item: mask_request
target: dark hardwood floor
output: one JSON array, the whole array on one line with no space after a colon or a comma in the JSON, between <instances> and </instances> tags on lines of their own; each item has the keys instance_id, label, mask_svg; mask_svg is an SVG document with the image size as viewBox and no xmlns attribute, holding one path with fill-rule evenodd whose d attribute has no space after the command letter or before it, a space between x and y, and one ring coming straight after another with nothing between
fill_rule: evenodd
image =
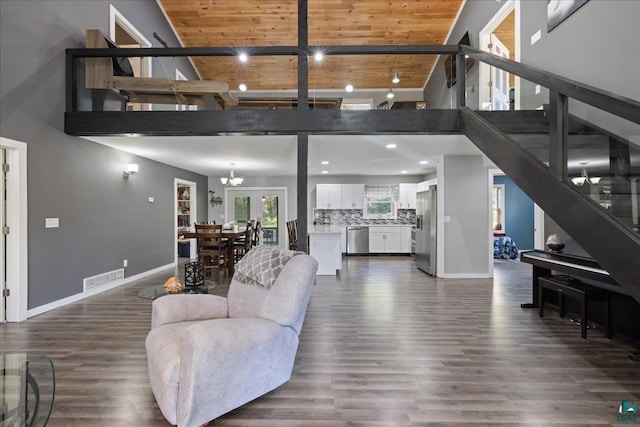
<instances>
[{"instance_id":1,"label":"dark hardwood floor","mask_svg":"<svg viewBox=\"0 0 640 427\"><path fill-rule=\"evenodd\" d=\"M308 309L292 379L282 387L212 422L210 426L336 426L527 425L617 425L617 409L623 399L640 403L640 364L627 359L628 352L639 350L625 341L606 339L601 331L590 331L587 340L581 339L579 327L549 310L541 320L536 310L520 308L520 303L531 301L531 265L510 261L497 261L495 279L435 279L419 271L408 257L348 257L338 277L319 276ZM136 297L139 289L161 283L177 272L171 270L118 288L16 324L0 324L0 351L41 351L54 359L57 379L55 405L48 426L168 426L157 407L148 382L144 341L150 326L151 301ZM214 292L226 296L228 284L222 282Z\"/></svg>"}]
</instances>

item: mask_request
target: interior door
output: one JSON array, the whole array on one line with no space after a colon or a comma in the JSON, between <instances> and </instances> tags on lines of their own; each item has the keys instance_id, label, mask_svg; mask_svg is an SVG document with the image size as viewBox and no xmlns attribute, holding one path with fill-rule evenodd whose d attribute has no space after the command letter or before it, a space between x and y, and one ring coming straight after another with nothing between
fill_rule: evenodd
<instances>
[{"instance_id":1,"label":"interior door","mask_svg":"<svg viewBox=\"0 0 640 427\"><path fill-rule=\"evenodd\" d=\"M237 221L256 220L261 221L263 231L260 243L270 245L282 247L285 245L286 197L285 191L281 189L266 189L232 189L228 190L228 210L227 218Z\"/></svg>"},{"instance_id":2,"label":"interior door","mask_svg":"<svg viewBox=\"0 0 640 427\"><path fill-rule=\"evenodd\" d=\"M491 77L492 81L491 84L492 92L491 96L492 104L492 110L509 110L510 101L509 98L509 73L496 67L492 67ZM491 34L491 53L509 59L509 51L506 47L495 34Z\"/></svg>"}]
</instances>

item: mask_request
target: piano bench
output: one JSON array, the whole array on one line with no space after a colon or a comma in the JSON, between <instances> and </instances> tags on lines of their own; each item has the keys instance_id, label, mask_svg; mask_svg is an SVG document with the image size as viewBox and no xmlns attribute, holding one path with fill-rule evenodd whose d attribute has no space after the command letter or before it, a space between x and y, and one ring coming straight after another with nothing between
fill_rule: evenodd
<instances>
[{"instance_id":1,"label":"piano bench","mask_svg":"<svg viewBox=\"0 0 640 427\"><path fill-rule=\"evenodd\" d=\"M543 296L543 290L548 289L558 293L559 297L559 314L562 319L564 316L564 297L566 296L578 299L580 307L582 338L586 340L587 332L587 306L589 301L593 299L604 299L606 304L605 323L605 334L607 338L611 338L610 300L608 291L603 289L585 284L573 278L560 278L556 277L543 277L539 278L539 317L543 317L543 309L544 305Z\"/></svg>"}]
</instances>

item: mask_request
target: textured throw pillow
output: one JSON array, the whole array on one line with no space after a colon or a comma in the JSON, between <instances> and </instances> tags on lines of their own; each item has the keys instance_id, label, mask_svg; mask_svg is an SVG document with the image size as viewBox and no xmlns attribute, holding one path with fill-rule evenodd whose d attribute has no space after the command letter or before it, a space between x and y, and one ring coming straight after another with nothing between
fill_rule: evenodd
<instances>
[{"instance_id":1,"label":"textured throw pillow","mask_svg":"<svg viewBox=\"0 0 640 427\"><path fill-rule=\"evenodd\" d=\"M241 283L258 285L268 289L273 285L284 265L294 256L304 252L294 251L284 249L274 248L266 246L259 246L250 250L237 264L234 279Z\"/></svg>"}]
</instances>

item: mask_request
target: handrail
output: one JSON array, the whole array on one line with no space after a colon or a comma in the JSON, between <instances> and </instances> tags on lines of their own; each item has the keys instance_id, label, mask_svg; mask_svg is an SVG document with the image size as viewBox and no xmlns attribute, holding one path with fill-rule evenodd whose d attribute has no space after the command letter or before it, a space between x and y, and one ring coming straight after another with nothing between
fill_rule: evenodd
<instances>
[{"instance_id":1,"label":"handrail","mask_svg":"<svg viewBox=\"0 0 640 427\"><path fill-rule=\"evenodd\" d=\"M640 124L640 102L633 99L622 96L562 77L542 70L473 48L466 46L461 46L461 52L472 58L494 66L538 84L569 97L583 102L633 122Z\"/></svg>"}]
</instances>

